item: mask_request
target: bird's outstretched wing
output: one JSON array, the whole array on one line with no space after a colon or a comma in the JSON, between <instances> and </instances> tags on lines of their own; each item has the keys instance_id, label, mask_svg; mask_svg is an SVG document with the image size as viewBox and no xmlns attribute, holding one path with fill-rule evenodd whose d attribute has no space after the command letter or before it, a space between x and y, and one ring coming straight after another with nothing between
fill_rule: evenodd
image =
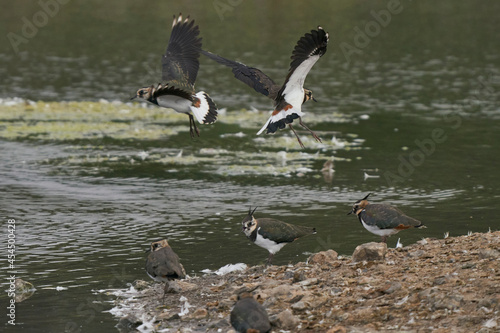
<instances>
[{"instance_id":1,"label":"bird's outstretched wing","mask_svg":"<svg viewBox=\"0 0 500 333\"><path fill-rule=\"evenodd\" d=\"M199 57L202 44L202 40L199 36L199 27L194 25L194 20L190 20L189 16L183 21L181 13L178 18L174 17L171 35L165 53L162 57L162 80L170 85L189 90L194 91L194 85L199 68Z\"/></svg>"},{"instance_id":2,"label":"bird's outstretched wing","mask_svg":"<svg viewBox=\"0 0 500 333\"><path fill-rule=\"evenodd\" d=\"M290 68L284 84L279 93L279 97L291 92L296 89L302 89L306 77L313 66L326 52L329 39L329 34L322 29L319 25L317 30L313 30L300 38L292 53Z\"/></svg>"},{"instance_id":3,"label":"bird's outstretched wing","mask_svg":"<svg viewBox=\"0 0 500 333\"><path fill-rule=\"evenodd\" d=\"M246 84L258 92L274 100L276 98L277 94L281 87L275 83L272 79L257 68L251 67L236 61L230 60L208 51L202 50L201 53L213 60L221 64L231 68L235 78Z\"/></svg>"}]
</instances>

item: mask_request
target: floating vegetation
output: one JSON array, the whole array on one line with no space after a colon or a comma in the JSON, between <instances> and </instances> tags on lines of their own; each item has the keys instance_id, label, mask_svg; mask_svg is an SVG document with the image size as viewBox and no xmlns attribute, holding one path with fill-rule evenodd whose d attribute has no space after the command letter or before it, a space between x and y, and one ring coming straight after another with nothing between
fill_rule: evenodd
<instances>
[{"instance_id":1,"label":"floating vegetation","mask_svg":"<svg viewBox=\"0 0 500 333\"><path fill-rule=\"evenodd\" d=\"M30 141L63 145L64 156L45 160L41 164L59 166L58 170L66 168L87 168L89 173L112 172L115 168L141 165L163 167L166 172L188 171L191 166L202 172L221 176L268 175L289 177L295 175L301 176L313 172L320 174L321 166L327 160L345 160L334 156L338 150L361 149L364 141L353 134L346 134L323 131L317 131L323 142L316 142L309 133L296 126L299 134L307 149L301 149L292 133L288 129L273 135L258 135L254 134L268 115L264 112L243 110L223 112L217 124L203 127L202 137L193 141L188 136L187 117L171 110L139 104L106 101L92 102L36 102L20 99L0 100L0 138L17 141ZM348 117L333 113L313 116L307 123L333 123L349 121ZM230 126L230 131L213 135L220 127L220 123Z\"/></svg>"}]
</instances>

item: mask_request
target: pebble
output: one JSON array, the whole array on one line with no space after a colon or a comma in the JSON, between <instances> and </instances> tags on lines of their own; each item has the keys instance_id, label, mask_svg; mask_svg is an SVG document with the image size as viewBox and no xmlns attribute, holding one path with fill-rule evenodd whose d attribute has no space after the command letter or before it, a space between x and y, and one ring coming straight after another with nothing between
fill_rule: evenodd
<instances>
[{"instance_id":1,"label":"pebble","mask_svg":"<svg viewBox=\"0 0 500 333\"><path fill-rule=\"evenodd\" d=\"M208 313L206 309L204 308L197 308L190 317L196 319L202 319L208 316Z\"/></svg>"},{"instance_id":2,"label":"pebble","mask_svg":"<svg viewBox=\"0 0 500 333\"><path fill-rule=\"evenodd\" d=\"M495 259L500 257L500 251L493 249L480 249L479 252L479 258L484 259Z\"/></svg>"},{"instance_id":3,"label":"pebble","mask_svg":"<svg viewBox=\"0 0 500 333\"><path fill-rule=\"evenodd\" d=\"M296 317L295 317L291 311L287 309L281 312L277 315L270 318L272 324L277 327L282 329L291 330L296 328L300 322L300 320Z\"/></svg>"},{"instance_id":4,"label":"pebble","mask_svg":"<svg viewBox=\"0 0 500 333\"><path fill-rule=\"evenodd\" d=\"M357 246L353 254L352 258L352 262L357 263L355 262L367 261L384 260L387 250L387 243L382 243L370 242Z\"/></svg>"},{"instance_id":5,"label":"pebble","mask_svg":"<svg viewBox=\"0 0 500 333\"><path fill-rule=\"evenodd\" d=\"M292 310L301 311L305 310L308 306L305 302L301 301L299 301L291 305Z\"/></svg>"},{"instance_id":6,"label":"pebble","mask_svg":"<svg viewBox=\"0 0 500 333\"><path fill-rule=\"evenodd\" d=\"M316 264L321 266L324 265L335 265L337 262L338 254L336 251L332 250L327 250L329 251L324 251L311 255L308 259L308 263L311 264Z\"/></svg>"}]
</instances>

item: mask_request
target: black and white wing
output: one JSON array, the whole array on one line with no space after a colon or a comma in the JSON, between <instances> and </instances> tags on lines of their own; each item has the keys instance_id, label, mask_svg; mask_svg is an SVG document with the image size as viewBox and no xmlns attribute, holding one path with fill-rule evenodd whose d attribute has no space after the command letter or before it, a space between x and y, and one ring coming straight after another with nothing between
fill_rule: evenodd
<instances>
[{"instance_id":1,"label":"black and white wing","mask_svg":"<svg viewBox=\"0 0 500 333\"><path fill-rule=\"evenodd\" d=\"M190 20L189 16L183 21L181 13L178 18L174 17L170 39L165 53L162 57L162 80L170 85L185 89L194 92L194 86L199 68L199 57L202 44L202 40L199 36L199 27L194 25L194 20Z\"/></svg>"},{"instance_id":2,"label":"black and white wing","mask_svg":"<svg viewBox=\"0 0 500 333\"><path fill-rule=\"evenodd\" d=\"M239 62L227 59L211 52L202 50L201 53L213 60L221 64L231 68L235 78L246 84L258 92L274 100L276 97L281 87L274 82L271 78L258 69L253 67L248 66Z\"/></svg>"},{"instance_id":3,"label":"black and white wing","mask_svg":"<svg viewBox=\"0 0 500 333\"><path fill-rule=\"evenodd\" d=\"M279 93L281 95L286 95L297 89L302 91L304 82L307 75L313 66L326 52L329 39L328 33L324 31L319 25L317 30L313 30L302 37L300 39L292 52L290 68L284 84Z\"/></svg>"},{"instance_id":4,"label":"black and white wing","mask_svg":"<svg viewBox=\"0 0 500 333\"><path fill-rule=\"evenodd\" d=\"M329 38L328 33L318 26L318 30L313 30L300 38L292 53L289 72L282 87L281 87L275 100L275 109L268 120L258 132L258 135L266 130L266 133L273 133L280 129L285 128L286 124L292 123L294 119L300 118L303 114L301 111L301 105L307 100L305 94L303 86L306 77L313 66L326 51Z\"/></svg>"}]
</instances>

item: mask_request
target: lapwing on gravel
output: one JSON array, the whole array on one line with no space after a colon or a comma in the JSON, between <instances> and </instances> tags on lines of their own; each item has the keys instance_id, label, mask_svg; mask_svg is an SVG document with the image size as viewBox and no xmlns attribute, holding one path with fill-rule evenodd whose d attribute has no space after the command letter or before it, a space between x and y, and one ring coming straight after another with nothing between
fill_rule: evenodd
<instances>
[{"instance_id":1,"label":"lapwing on gravel","mask_svg":"<svg viewBox=\"0 0 500 333\"><path fill-rule=\"evenodd\" d=\"M176 112L187 114L190 122L190 134L193 139L195 135L199 136L200 134L195 122L193 115L200 124L211 124L215 122L217 118L217 106L207 93L201 91L196 94L194 86L199 68L199 58L202 45L202 40L199 36L200 31L198 26L194 24L194 20L190 20L189 16L183 21L181 13L178 18L174 17L170 39L165 53L162 57L162 83L139 89L136 94L132 99L138 98L164 108L173 108Z\"/></svg>"},{"instance_id":2,"label":"lapwing on gravel","mask_svg":"<svg viewBox=\"0 0 500 333\"><path fill-rule=\"evenodd\" d=\"M231 324L236 331L242 333L254 332L255 333L266 333L271 331L271 326L268 315L264 307L254 299L251 293L247 292L244 292L238 295L238 300L230 314L230 320Z\"/></svg>"},{"instance_id":3,"label":"lapwing on gravel","mask_svg":"<svg viewBox=\"0 0 500 333\"><path fill-rule=\"evenodd\" d=\"M370 193L363 198L363 199L356 201L348 215L353 213L356 214L365 229L374 234L382 237L382 242L386 243L388 237L397 233L402 230L412 228L426 228L420 221L406 215L398 209L389 205L383 204L370 204L367 200L371 193Z\"/></svg>"},{"instance_id":4,"label":"lapwing on gravel","mask_svg":"<svg viewBox=\"0 0 500 333\"><path fill-rule=\"evenodd\" d=\"M308 235L317 233L315 228L289 224L272 218L263 218L257 219L253 216L256 208L252 211L250 208L248 214L242 222L242 230L247 237L255 244L269 251L269 256L265 265L271 265L274 254L280 251L281 248L299 238Z\"/></svg>"},{"instance_id":5,"label":"lapwing on gravel","mask_svg":"<svg viewBox=\"0 0 500 333\"><path fill-rule=\"evenodd\" d=\"M287 76L283 85L276 84L272 79L257 68L247 66L241 63L227 59L207 51L202 50L202 53L217 62L231 68L235 77L257 91L271 98L274 102L274 108L269 119L257 134L260 134L265 131L269 134L274 133L279 129L283 129L288 125L296 137L301 147L305 148L297 133L292 126L293 120L298 118L301 126L312 134L316 141L322 142L320 138L301 121L304 114L301 109L303 103L311 99L315 101L311 90L303 88L304 81L307 75L315 63L326 53L329 36L322 27L318 26L317 30L313 30L299 39L292 53L290 68Z\"/></svg>"},{"instance_id":6,"label":"lapwing on gravel","mask_svg":"<svg viewBox=\"0 0 500 333\"><path fill-rule=\"evenodd\" d=\"M152 242L149 254L146 261L146 272L154 281L165 283L164 294L170 290L169 281L177 279L184 279L186 275L185 270L179 260L179 258L169 245L167 239Z\"/></svg>"}]
</instances>

